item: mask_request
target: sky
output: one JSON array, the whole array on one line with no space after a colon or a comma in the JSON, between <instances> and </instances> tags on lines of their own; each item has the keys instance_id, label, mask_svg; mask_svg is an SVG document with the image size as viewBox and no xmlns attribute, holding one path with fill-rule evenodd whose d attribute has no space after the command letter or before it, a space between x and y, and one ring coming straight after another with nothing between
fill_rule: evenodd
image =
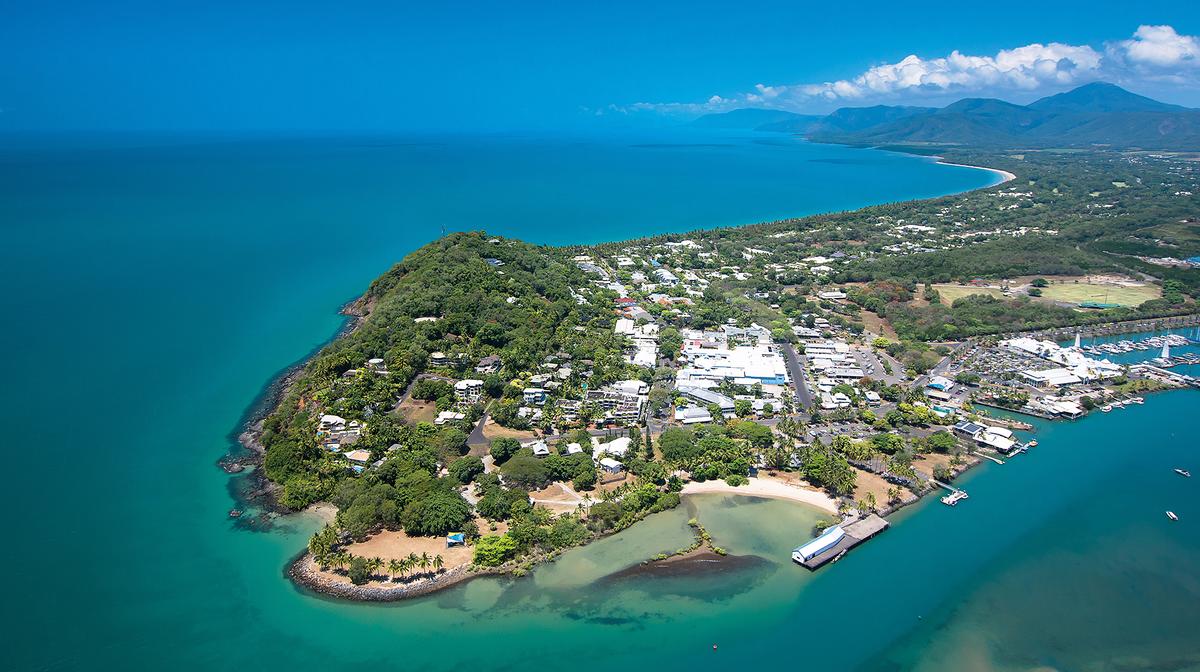
<instances>
[{"instance_id":1,"label":"sky","mask_svg":"<svg viewBox=\"0 0 1200 672\"><path fill-rule=\"evenodd\" d=\"M852 3L652 1L492 2L243 1L43 0L6 3L0 11L0 131L163 131L520 130L677 122L707 112L755 105L822 114L838 107L887 103L942 104L967 96L993 96L1021 103L1089 81L1104 80L1170 102L1200 107L1200 3L1167 2L921 3L862 1Z\"/></svg>"}]
</instances>

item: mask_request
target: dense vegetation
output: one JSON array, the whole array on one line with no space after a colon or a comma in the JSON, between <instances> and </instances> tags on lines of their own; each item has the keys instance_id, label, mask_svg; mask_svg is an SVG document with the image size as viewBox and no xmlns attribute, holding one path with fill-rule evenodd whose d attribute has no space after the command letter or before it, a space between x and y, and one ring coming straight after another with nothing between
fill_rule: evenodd
<instances>
[{"instance_id":1,"label":"dense vegetation","mask_svg":"<svg viewBox=\"0 0 1200 672\"><path fill-rule=\"evenodd\" d=\"M404 426L392 411L405 387L420 373L436 369L430 362L430 353L443 352L448 363L438 364L444 372L461 378L484 356L496 354L502 358L505 375L496 394L507 394L507 379L536 368L548 354L562 350L593 362L595 384L618 379L627 372L612 330L611 293L592 287L578 267L534 246L475 233L454 234L415 251L373 283L356 307L366 315L356 329L328 345L310 361L265 423L261 441L265 449L265 475L283 486L279 501L293 509L330 496L339 480L347 475L344 462L318 448L316 419L326 412L366 423L354 447L370 450L372 460L382 459L391 446L398 446L399 455L433 474L438 464L447 465L466 449L466 436L460 429ZM446 382L421 380L414 388L415 398L444 399L451 393ZM371 358L382 358L386 372L368 370L363 366ZM590 297L580 301L572 292L578 287Z\"/></svg>"}]
</instances>

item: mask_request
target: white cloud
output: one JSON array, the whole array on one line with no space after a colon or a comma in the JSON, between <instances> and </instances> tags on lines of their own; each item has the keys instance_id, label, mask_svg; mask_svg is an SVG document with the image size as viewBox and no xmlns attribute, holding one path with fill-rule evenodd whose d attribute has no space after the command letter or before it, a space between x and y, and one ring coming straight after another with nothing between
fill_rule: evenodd
<instances>
[{"instance_id":1,"label":"white cloud","mask_svg":"<svg viewBox=\"0 0 1200 672\"><path fill-rule=\"evenodd\" d=\"M1132 39L1121 41L1110 46L1110 54L1130 64L1152 68L1178 69L1183 68L1194 69L1200 67L1200 41L1194 36L1179 35L1172 26L1157 26L1143 25L1138 28Z\"/></svg>"},{"instance_id":2,"label":"white cloud","mask_svg":"<svg viewBox=\"0 0 1200 672\"><path fill-rule=\"evenodd\" d=\"M1170 26L1140 26L1131 39L1108 43L1100 51L1091 46L1057 43L1031 44L988 55L968 55L956 50L944 57L928 58L912 54L895 63L879 64L852 78L826 82L786 85L756 84L753 91L727 96L715 95L703 103L643 103L617 108L626 111L652 110L665 113L696 113L727 110L749 105L801 110L835 103L858 104L961 94L1001 95L1007 92L1033 92L1057 90L1097 80L1125 82L1147 77L1178 83L1192 81L1200 66L1200 38L1179 34Z\"/></svg>"}]
</instances>

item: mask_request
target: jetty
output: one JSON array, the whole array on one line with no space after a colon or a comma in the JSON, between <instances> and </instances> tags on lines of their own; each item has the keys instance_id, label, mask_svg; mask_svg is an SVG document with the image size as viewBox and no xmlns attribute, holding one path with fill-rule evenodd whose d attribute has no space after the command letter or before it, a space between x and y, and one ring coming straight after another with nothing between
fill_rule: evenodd
<instances>
[{"instance_id":1,"label":"jetty","mask_svg":"<svg viewBox=\"0 0 1200 672\"><path fill-rule=\"evenodd\" d=\"M954 487L948 484L935 480L930 480L934 484L950 491L950 494L944 496L939 500L944 504L951 506L956 506L958 502L969 497L966 491Z\"/></svg>"},{"instance_id":2,"label":"jetty","mask_svg":"<svg viewBox=\"0 0 1200 672\"><path fill-rule=\"evenodd\" d=\"M889 522L876 514L870 514L851 523L834 526L812 541L794 550L792 556L794 561L812 571L816 570L839 559L852 549L875 536L889 527Z\"/></svg>"},{"instance_id":3,"label":"jetty","mask_svg":"<svg viewBox=\"0 0 1200 672\"><path fill-rule=\"evenodd\" d=\"M977 451L972 451L971 455L972 454L985 459L992 461L997 464L1002 465L1004 464L1004 461L994 456L984 453Z\"/></svg>"}]
</instances>

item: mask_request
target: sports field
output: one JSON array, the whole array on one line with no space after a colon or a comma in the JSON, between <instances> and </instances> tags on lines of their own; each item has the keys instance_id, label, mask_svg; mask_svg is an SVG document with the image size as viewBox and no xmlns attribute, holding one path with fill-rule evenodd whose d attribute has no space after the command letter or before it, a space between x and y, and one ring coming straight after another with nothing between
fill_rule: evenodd
<instances>
[{"instance_id":1,"label":"sports field","mask_svg":"<svg viewBox=\"0 0 1200 672\"><path fill-rule=\"evenodd\" d=\"M1043 298L1071 303L1092 302L1117 304L1124 306L1136 306L1149 300L1161 297L1161 288L1156 285L1148 284L1137 286L1125 286L1108 284L1081 283L1069 283L1053 284L1043 289Z\"/></svg>"}]
</instances>

